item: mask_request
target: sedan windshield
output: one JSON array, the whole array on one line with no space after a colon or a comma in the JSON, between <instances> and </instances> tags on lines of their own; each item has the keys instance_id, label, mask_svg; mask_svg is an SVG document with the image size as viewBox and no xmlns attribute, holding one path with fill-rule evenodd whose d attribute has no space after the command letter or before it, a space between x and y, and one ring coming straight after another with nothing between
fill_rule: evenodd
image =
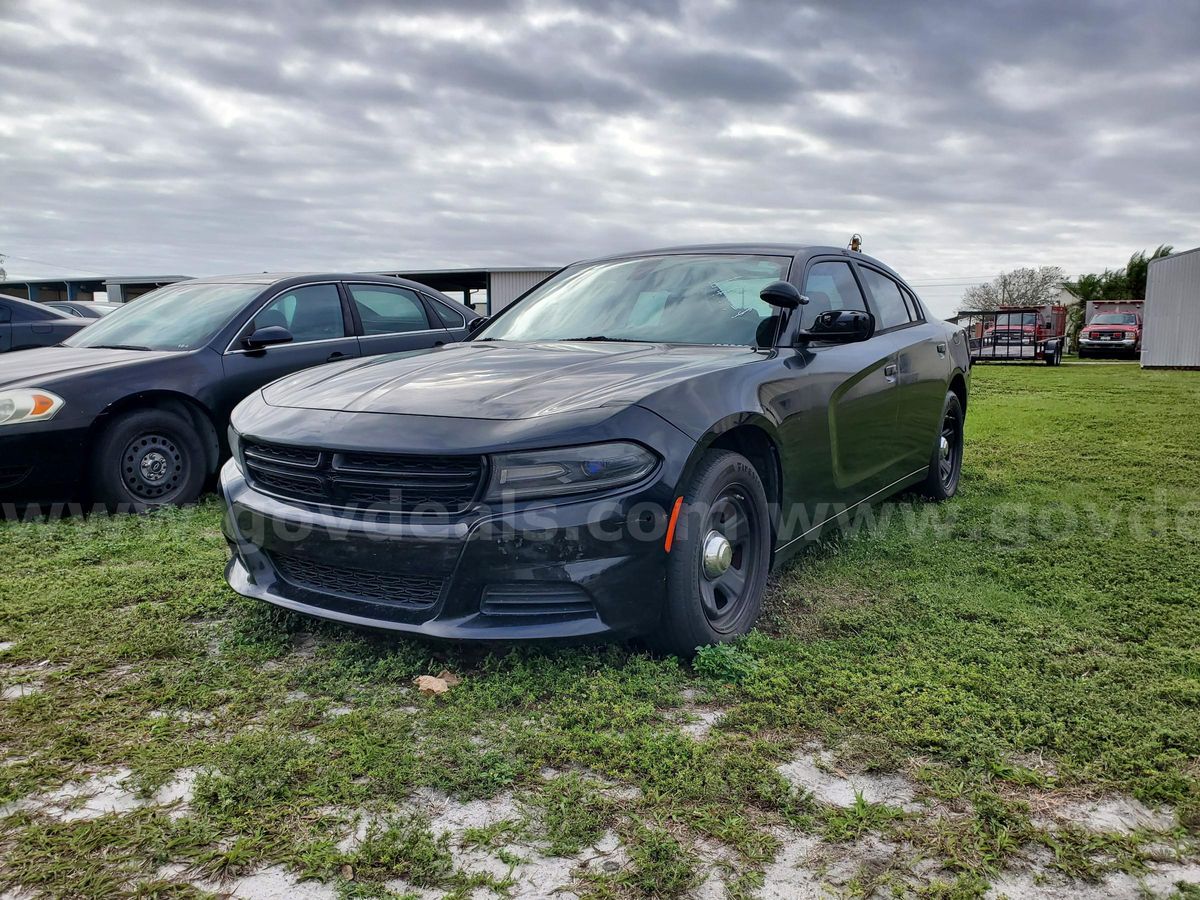
<instances>
[{"instance_id":1,"label":"sedan windshield","mask_svg":"<svg viewBox=\"0 0 1200 900\"><path fill-rule=\"evenodd\" d=\"M135 300L64 341L64 345L76 347L109 347L169 351L188 351L204 346L254 297L263 290L263 284L219 284L207 283L189 284L185 282L164 287Z\"/></svg>"},{"instance_id":2,"label":"sedan windshield","mask_svg":"<svg viewBox=\"0 0 1200 900\"><path fill-rule=\"evenodd\" d=\"M758 297L766 284L788 277L789 257L724 254L684 254L637 258L582 265L566 270L535 290L518 305L482 331L476 340L532 341L603 340L722 345L753 345L759 323L775 311Z\"/></svg>"},{"instance_id":3,"label":"sedan windshield","mask_svg":"<svg viewBox=\"0 0 1200 900\"><path fill-rule=\"evenodd\" d=\"M1136 325L1136 316L1133 314L1102 314L1095 317L1090 324L1097 325Z\"/></svg>"}]
</instances>

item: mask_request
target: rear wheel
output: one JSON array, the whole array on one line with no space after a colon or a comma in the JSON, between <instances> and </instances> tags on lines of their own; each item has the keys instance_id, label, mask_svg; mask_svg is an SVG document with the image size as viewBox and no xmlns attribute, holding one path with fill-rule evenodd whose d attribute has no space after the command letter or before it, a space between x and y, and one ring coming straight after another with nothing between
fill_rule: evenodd
<instances>
[{"instance_id":1,"label":"rear wheel","mask_svg":"<svg viewBox=\"0 0 1200 900\"><path fill-rule=\"evenodd\" d=\"M727 451L706 453L685 492L668 564L666 606L658 632L649 639L657 649L690 658L698 647L724 642L749 632L759 617L769 569L771 532L765 491L756 470L742 455Z\"/></svg>"},{"instance_id":2,"label":"rear wheel","mask_svg":"<svg viewBox=\"0 0 1200 900\"><path fill-rule=\"evenodd\" d=\"M941 424L933 450L926 480L919 489L924 496L939 502L946 500L956 494L960 480L964 441L964 415L961 402L955 392L949 391L945 396Z\"/></svg>"},{"instance_id":3,"label":"rear wheel","mask_svg":"<svg viewBox=\"0 0 1200 900\"><path fill-rule=\"evenodd\" d=\"M199 497L206 473L204 448L191 423L177 414L159 409L145 409L124 414L105 429L95 448L92 463L92 483L94 498L112 509L145 509L192 502Z\"/></svg>"}]
</instances>

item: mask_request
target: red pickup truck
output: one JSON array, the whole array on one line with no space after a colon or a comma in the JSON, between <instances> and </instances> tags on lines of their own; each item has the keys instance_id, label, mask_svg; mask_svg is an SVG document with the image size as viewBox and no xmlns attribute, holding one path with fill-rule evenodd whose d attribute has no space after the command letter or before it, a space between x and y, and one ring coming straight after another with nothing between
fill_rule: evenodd
<instances>
[{"instance_id":1,"label":"red pickup truck","mask_svg":"<svg viewBox=\"0 0 1200 900\"><path fill-rule=\"evenodd\" d=\"M1140 354L1143 328L1142 301L1102 301L1087 304L1087 323L1080 333L1078 354L1080 358L1105 355L1116 355L1137 358Z\"/></svg>"},{"instance_id":2,"label":"red pickup truck","mask_svg":"<svg viewBox=\"0 0 1200 900\"><path fill-rule=\"evenodd\" d=\"M972 342L974 360L1041 360L1050 365L1060 364L1064 348L1067 311L1064 305L1047 304L1042 306L1003 306L992 312L980 313L981 319L976 327L980 329L980 340Z\"/></svg>"}]
</instances>

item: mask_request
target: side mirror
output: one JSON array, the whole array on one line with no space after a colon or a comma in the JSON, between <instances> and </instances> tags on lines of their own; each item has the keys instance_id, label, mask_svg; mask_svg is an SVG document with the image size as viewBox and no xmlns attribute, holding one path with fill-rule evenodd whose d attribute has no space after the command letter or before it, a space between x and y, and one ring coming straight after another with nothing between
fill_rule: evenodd
<instances>
[{"instance_id":1,"label":"side mirror","mask_svg":"<svg viewBox=\"0 0 1200 900\"><path fill-rule=\"evenodd\" d=\"M804 297L796 287L789 282L780 280L767 284L760 292L760 297L765 303L781 309L792 310L808 302L808 298Z\"/></svg>"},{"instance_id":2,"label":"side mirror","mask_svg":"<svg viewBox=\"0 0 1200 900\"><path fill-rule=\"evenodd\" d=\"M247 350L260 350L272 345L287 343L293 341L293 335L286 327L277 325L259 328L243 339L243 344Z\"/></svg>"},{"instance_id":3,"label":"side mirror","mask_svg":"<svg viewBox=\"0 0 1200 900\"><path fill-rule=\"evenodd\" d=\"M467 328L468 336L473 336L489 323L492 320L487 316L474 319L469 322Z\"/></svg>"},{"instance_id":4,"label":"side mirror","mask_svg":"<svg viewBox=\"0 0 1200 900\"><path fill-rule=\"evenodd\" d=\"M806 343L810 341L820 341L834 343L850 343L868 340L873 336L875 328L875 319L871 313L858 310L831 310L819 313L807 330L799 330L796 334L796 343Z\"/></svg>"}]
</instances>

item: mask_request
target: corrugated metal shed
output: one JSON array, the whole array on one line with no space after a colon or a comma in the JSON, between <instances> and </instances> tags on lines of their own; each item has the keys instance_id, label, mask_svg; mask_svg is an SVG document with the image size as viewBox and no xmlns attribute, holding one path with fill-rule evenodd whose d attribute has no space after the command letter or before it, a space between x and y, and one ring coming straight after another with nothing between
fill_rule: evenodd
<instances>
[{"instance_id":1,"label":"corrugated metal shed","mask_svg":"<svg viewBox=\"0 0 1200 900\"><path fill-rule=\"evenodd\" d=\"M1141 361L1142 367L1177 367L1200 368L1200 247L1192 250L1153 260L1149 263Z\"/></svg>"},{"instance_id":2,"label":"corrugated metal shed","mask_svg":"<svg viewBox=\"0 0 1200 900\"><path fill-rule=\"evenodd\" d=\"M535 286L553 273L556 269L524 269L522 270L494 270L490 272L488 296L490 313L495 314L524 293Z\"/></svg>"}]
</instances>

